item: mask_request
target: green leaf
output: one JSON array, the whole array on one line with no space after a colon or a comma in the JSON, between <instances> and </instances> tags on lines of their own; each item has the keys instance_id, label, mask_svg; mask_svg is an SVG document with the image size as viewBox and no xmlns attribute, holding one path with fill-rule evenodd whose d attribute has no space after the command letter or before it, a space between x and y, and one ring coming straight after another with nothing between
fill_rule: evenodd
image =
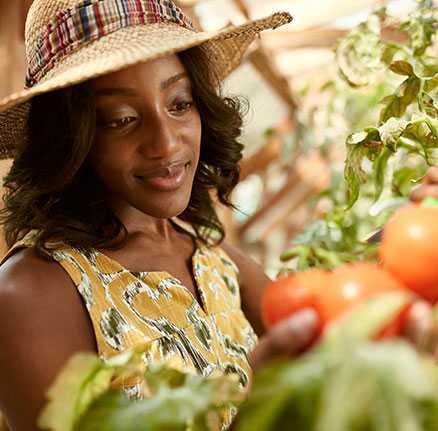
<instances>
[{"instance_id":1,"label":"green leaf","mask_svg":"<svg viewBox=\"0 0 438 431\"><path fill-rule=\"evenodd\" d=\"M389 118L394 117L401 118L410 104L417 100L421 87L421 79L415 76L410 76L397 88L396 93L386 97L380 102L385 106L381 109L379 124L385 123Z\"/></svg>"},{"instance_id":2,"label":"green leaf","mask_svg":"<svg viewBox=\"0 0 438 431\"><path fill-rule=\"evenodd\" d=\"M387 45L389 46L386 46L382 54L382 58L381 59L382 63L383 63L389 66L393 61L394 56L397 54L398 50L396 47Z\"/></svg>"},{"instance_id":3,"label":"green leaf","mask_svg":"<svg viewBox=\"0 0 438 431\"><path fill-rule=\"evenodd\" d=\"M47 393L49 401L39 418L39 426L56 431L71 431L74 425L88 409L93 402L109 390L110 382L116 377L125 372L138 373L143 363L142 356L149 348L149 342L102 362L95 353L80 353L72 357L61 371Z\"/></svg>"},{"instance_id":4,"label":"green leaf","mask_svg":"<svg viewBox=\"0 0 438 431\"><path fill-rule=\"evenodd\" d=\"M427 125L423 120L418 122L413 122L407 126L403 134L403 138L411 141L412 143L420 145L427 140L427 136L429 132L429 129Z\"/></svg>"},{"instance_id":5,"label":"green leaf","mask_svg":"<svg viewBox=\"0 0 438 431\"><path fill-rule=\"evenodd\" d=\"M326 327L325 331L323 344L336 344L343 343L345 339L363 340L374 337L393 320L411 302L413 298L407 290L406 292L397 292L380 295L372 298L362 303L354 310Z\"/></svg>"},{"instance_id":6,"label":"green leaf","mask_svg":"<svg viewBox=\"0 0 438 431\"><path fill-rule=\"evenodd\" d=\"M417 122L413 122L409 124L402 136L401 142L405 143L409 143L414 145L412 151L423 157L428 165L433 165L437 163L433 160L431 160L432 155L429 150L433 148L438 148L438 139L433 132L430 131L430 127L426 121L419 121Z\"/></svg>"},{"instance_id":7,"label":"green leaf","mask_svg":"<svg viewBox=\"0 0 438 431\"><path fill-rule=\"evenodd\" d=\"M365 148L365 155L370 161L374 161L380 154L383 149L383 144L379 129L372 127L367 127L363 130L368 134L366 138L362 144Z\"/></svg>"},{"instance_id":8,"label":"green leaf","mask_svg":"<svg viewBox=\"0 0 438 431\"><path fill-rule=\"evenodd\" d=\"M132 369L137 372L138 372L141 367L143 363L143 355L148 351L150 347L150 343L146 343L137 345L137 346L106 360L105 363L106 366L115 368L119 373L127 369Z\"/></svg>"},{"instance_id":9,"label":"green leaf","mask_svg":"<svg viewBox=\"0 0 438 431\"><path fill-rule=\"evenodd\" d=\"M242 399L243 395L237 375L228 375L221 373L207 378L173 369L164 364L154 364L147 372L145 376L149 383L151 392L147 398L139 401L131 401L124 395L120 393L108 392L97 400L90 408L77 426L77 430L84 431L136 431L140 429L144 431L174 431L193 430L204 431L217 429L221 422L220 413L222 408L236 406Z\"/></svg>"},{"instance_id":10,"label":"green leaf","mask_svg":"<svg viewBox=\"0 0 438 431\"><path fill-rule=\"evenodd\" d=\"M107 367L99 361L97 355L89 353L84 353L73 356L63 369L49 390L47 395L49 402L42 413L38 422L41 427L59 431L71 431L73 426L93 401L108 390L111 381L114 375L114 370Z\"/></svg>"},{"instance_id":11,"label":"green leaf","mask_svg":"<svg viewBox=\"0 0 438 431\"><path fill-rule=\"evenodd\" d=\"M255 375L251 396L242 407L237 424L237 431L257 430L270 431L416 431L435 431L438 420L436 413L438 408L438 370L429 357L420 356L408 342L399 340L378 343L362 340L345 339L342 343L318 348L290 362L270 364Z\"/></svg>"},{"instance_id":12,"label":"green leaf","mask_svg":"<svg viewBox=\"0 0 438 431\"><path fill-rule=\"evenodd\" d=\"M381 140L379 129L372 127L366 127L363 132L355 133L348 136L346 141L347 145L347 156L345 162L344 175L348 183L349 200L347 209L351 208L357 200L359 196L360 188L361 184L365 182L366 178L366 174L362 167L363 158L366 157L372 161L378 157L383 149L383 144Z\"/></svg>"},{"instance_id":13,"label":"green leaf","mask_svg":"<svg viewBox=\"0 0 438 431\"><path fill-rule=\"evenodd\" d=\"M385 148L374 162L373 166L375 182L375 191L374 200L377 201L381 195L383 191L385 184L385 175L387 164L389 159L392 155L392 152Z\"/></svg>"},{"instance_id":14,"label":"green leaf","mask_svg":"<svg viewBox=\"0 0 438 431\"><path fill-rule=\"evenodd\" d=\"M363 86L368 84L373 75L375 70L382 67L382 63L381 59L386 51L386 45L380 40L380 20L378 16L372 15L367 22L360 24L358 29L339 40L335 47L335 54L340 75L350 86L355 87Z\"/></svg>"},{"instance_id":15,"label":"green leaf","mask_svg":"<svg viewBox=\"0 0 438 431\"><path fill-rule=\"evenodd\" d=\"M284 431L288 430L307 431L313 430L316 418L315 409L318 404L319 393L326 371L326 357L320 353L308 355L288 363L274 363L267 366L255 375L250 398L241 406L237 423L237 431L259 430L268 431Z\"/></svg>"},{"instance_id":16,"label":"green leaf","mask_svg":"<svg viewBox=\"0 0 438 431\"><path fill-rule=\"evenodd\" d=\"M346 141L347 145L354 145L363 143L367 138L368 134L368 133L364 131L360 132L353 133L348 136Z\"/></svg>"},{"instance_id":17,"label":"green leaf","mask_svg":"<svg viewBox=\"0 0 438 431\"><path fill-rule=\"evenodd\" d=\"M308 245L299 245L297 246L292 248L292 249L285 252L280 255L280 260L285 261L292 259L297 257L306 260L310 252L310 246Z\"/></svg>"},{"instance_id":18,"label":"green leaf","mask_svg":"<svg viewBox=\"0 0 438 431\"><path fill-rule=\"evenodd\" d=\"M412 181L418 178L418 170L408 166L400 166L395 169L392 180L392 188L397 195L400 196L407 197L412 189L413 185Z\"/></svg>"},{"instance_id":19,"label":"green leaf","mask_svg":"<svg viewBox=\"0 0 438 431\"><path fill-rule=\"evenodd\" d=\"M434 96L428 93L424 92L423 93L422 98L423 102L423 106L425 110L426 115L427 115L433 118L438 118L438 96Z\"/></svg>"},{"instance_id":20,"label":"green leaf","mask_svg":"<svg viewBox=\"0 0 438 431\"><path fill-rule=\"evenodd\" d=\"M344 171L344 175L348 183L348 204L347 209L351 208L357 200L359 196L360 188L361 184L365 181L366 175L362 167L362 161L365 155L365 148L361 145L347 145L347 157L345 163Z\"/></svg>"},{"instance_id":21,"label":"green leaf","mask_svg":"<svg viewBox=\"0 0 438 431\"><path fill-rule=\"evenodd\" d=\"M394 62L390 64L389 69L395 73L396 73L400 75L405 75L410 76L415 74L414 71L413 67L409 62L400 60L398 61L394 61Z\"/></svg>"},{"instance_id":22,"label":"green leaf","mask_svg":"<svg viewBox=\"0 0 438 431\"><path fill-rule=\"evenodd\" d=\"M338 362L327 375L322 388L318 421L316 429L323 430L334 429L338 431L363 430L384 431L419 431L432 430L432 428L424 428L425 414L422 400L429 400L431 407L437 408L438 397L436 392L438 388L437 381L433 379L434 374L430 366L420 358L412 347L405 342L377 343L344 344L344 351L337 357ZM433 420L433 408L426 413L428 419Z\"/></svg>"},{"instance_id":23,"label":"green leaf","mask_svg":"<svg viewBox=\"0 0 438 431\"><path fill-rule=\"evenodd\" d=\"M424 78L424 90L427 92L431 92L437 88L438 86L438 75L434 75L434 76L428 78Z\"/></svg>"},{"instance_id":24,"label":"green leaf","mask_svg":"<svg viewBox=\"0 0 438 431\"><path fill-rule=\"evenodd\" d=\"M393 152L396 152L398 143L401 136L404 132L410 123L410 122L397 118L391 117L383 124L379 127L379 131L380 137L382 141L387 148Z\"/></svg>"},{"instance_id":25,"label":"green leaf","mask_svg":"<svg viewBox=\"0 0 438 431\"><path fill-rule=\"evenodd\" d=\"M400 28L407 33L410 39L410 44L413 50L413 55L416 57L422 56L428 47L432 45L434 36L436 35L437 20L433 12L437 10L424 5L420 5L419 10L410 14L409 19Z\"/></svg>"},{"instance_id":26,"label":"green leaf","mask_svg":"<svg viewBox=\"0 0 438 431\"><path fill-rule=\"evenodd\" d=\"M307 245L311 245L316 243L320 244L320 238L325 237L328 233L328 228L327 223L323 220L317 220L309 222L293 239L293 244Z\"/></svg>"}]
</instances>

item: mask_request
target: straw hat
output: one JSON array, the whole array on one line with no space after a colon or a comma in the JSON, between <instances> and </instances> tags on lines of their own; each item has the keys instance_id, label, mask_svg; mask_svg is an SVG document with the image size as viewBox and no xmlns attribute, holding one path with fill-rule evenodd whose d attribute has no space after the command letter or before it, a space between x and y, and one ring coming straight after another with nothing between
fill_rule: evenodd
<instances>
[{"instance_id":1,"label":"straw hat","mask_svg":"<svg viewBox=\"0 0 438 431\"><path fill-rule=\"evenodd\" d=\"M219 76L224 79L239 63L248 46L261 31L276 28L291 21L292 17L287 12L279 12L267 17L213 32L196 32L191 22L171 0L54 0L34 0L27 17L25 37L28 66L25 89L0 101L0 159L12 157L15 148L26 139L26 124L31 97L65 87L145 61L174 53L202 44L214 62Z\"/></svg>"}]
</instances>

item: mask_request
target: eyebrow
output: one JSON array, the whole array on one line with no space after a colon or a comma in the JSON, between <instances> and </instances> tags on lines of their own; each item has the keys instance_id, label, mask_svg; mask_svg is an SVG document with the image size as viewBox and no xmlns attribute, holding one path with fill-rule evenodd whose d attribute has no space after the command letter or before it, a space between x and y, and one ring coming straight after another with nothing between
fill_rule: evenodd
<instances>
[{"instance_id":1,"label":"eyebrow","mask_svg":"<svg viewBox=\"0 0 438 431\"><path fill-rule=\"evenodd\" d=\"M103 96L120 95L134 97L138 96L137 91L131 88L127 87L105 87L107 88L98 89L95 94L97 96L105 95ZM165 80L160 83L160 90L164 90L171 86L174 83L184 78L188 77L187 72L182 72L175 75Z\"/></svg>"},{"instance_id":2,"label":"eyebrow","mask_svg":"<svg viewBox=\"0 0 438 431\"><path fill-rule=\"evenodd\" d=\"M138 94L134 89L121 87L107 87L97 90L95 93L96 96L100 96L102 95L106 96L117 95L122 95L134 97L138 96Z\"/></svg>"},{"instance_id":3,"label":"eyebrow","mask_svg":"<svg viewBox=\"0 0 438 431\"><path fill-rule=\"evenodd\" d=\"M188 77L187 73L186 72L182 72L180 73L175 75L160 83L160 89L163 90L167 88L173 84L174 83L184 78Z\"/></svg>"}]
</instances>

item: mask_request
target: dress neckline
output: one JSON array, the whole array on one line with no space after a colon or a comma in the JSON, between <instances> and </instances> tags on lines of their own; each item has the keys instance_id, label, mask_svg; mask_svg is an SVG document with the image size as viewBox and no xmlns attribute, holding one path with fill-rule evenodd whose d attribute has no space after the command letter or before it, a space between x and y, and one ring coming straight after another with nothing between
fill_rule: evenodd
<instances>
[{"instance_id":1,"label":"dress neckline","mask_svg":"<svg viewBox=\"0 0 438 431\"><path fill-rule=\"evenodd\" d=\"M107 255L103 252L97 249L92 249L96 257L101 256L105 261L109 263L109 267L114 269L113 273L117 273L124 272L129 274L141 283L147 283L145 280L149 274L155 274L165 279L171 279L188 294L192 302L196 303L199 307L202 313L207 314L208 312L208 305L205 294L196 272L196 261L203 244L198 239L194 238L195 248L191 258L191 265L193 280L194 278L195 287L198 291L200 302L197 299L193 294L184 284L180 279L174 276L169 272L165 270L137 271L130 270L113 258Z\"/></svg>"}]
</instances>

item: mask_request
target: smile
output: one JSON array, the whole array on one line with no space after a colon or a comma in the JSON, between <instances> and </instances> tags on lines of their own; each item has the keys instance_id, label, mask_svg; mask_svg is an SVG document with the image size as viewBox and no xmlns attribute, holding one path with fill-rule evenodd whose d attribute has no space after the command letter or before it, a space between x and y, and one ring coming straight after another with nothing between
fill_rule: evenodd
<instances>
[{"instance_id":1,"label":"smile","mask_svg":"<svg viewBox=\"0 0 438 431\"><path fill-rule=\"evenodd\" d=\"M144 175L135 175L135 178L143 184L161 191L171 191L179 188L184 181L189 163L178 163L151 171Z\"/></svg>"}]
</instances>

